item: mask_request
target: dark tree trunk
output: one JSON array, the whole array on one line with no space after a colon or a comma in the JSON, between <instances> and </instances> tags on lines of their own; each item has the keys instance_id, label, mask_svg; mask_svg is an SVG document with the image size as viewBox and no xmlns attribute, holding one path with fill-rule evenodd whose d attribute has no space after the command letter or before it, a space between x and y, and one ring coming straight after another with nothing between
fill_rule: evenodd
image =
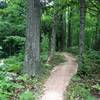
<instances>
[{"instance_id":1,"label":"dark tree trunk","mask_svg":"<svg viewBox=\"0 0 100 100\"><path fill-rule=\"evenodd\" d=\"M98 9L97 16L96 29L96 31L95 42L94 46L95 50L100 50L100 11Z\"/></svg>"},{"instance_id":2,"label":"dark tree trunk","mask_svg":"<svg viewBox=\"0 0 100 100\"><path fill-rule=\"evenodd\" d=\"M60 50L63 51L64 51L65 46L64 48L65 44L65 38L66 28L66 24L65 13L61 14L61 20L60 18L61 23L61 27L60 40Z\"/></svg>"},{"instance_id":3,"label":"dark tree trunk","mask_svg":"<svg viewBox=\"0 0 100 100\"><path fill-rule=\"evenodd\" d=\"M72 37L71 34L72 36L71 29L71 22L72 10L69 6L68 8L68 35L67 42L67 46L68 48L71 47L72 43Z\"/></svg>"},{"instance_id":4,"label":"dark tree trunk","mask_svg":"<svg viewBox=\"0 0 100 100\"><path fill-rule=\"evenodd\" d=\"M60 43L59 42L59 37L57 33L56 38L56 51L59 51L59 47L60 49L59 45Z\"/></svg>"},{"instance_id":5,"label":"dark tree trunk","mask_svg":"<svg viewBox=\"0 0 100 100\"><path fill-rule=\"evenodd\" d=\"M83 66L83 58L84 46L84 42L85 28L85 0L79 0L80 4L80 28L79 41L79 48L80 52L79 53L80 56L79 61L80 59L79 64L81 66Z\"/></svg>"},{"instance_id":6,"label":"dark tree trunk","mask_svg":"<svg viewBox=\"0 0 100 100\"><path fill-rule=\"evenodd\" d=\"M40 68L40 1L38 0L28 0L28 9L27 24L27 28L26 41L25 54L24 65L23 72L29 75L34 75L40 70L39 66Z\"/></svg>"}]
</instances>

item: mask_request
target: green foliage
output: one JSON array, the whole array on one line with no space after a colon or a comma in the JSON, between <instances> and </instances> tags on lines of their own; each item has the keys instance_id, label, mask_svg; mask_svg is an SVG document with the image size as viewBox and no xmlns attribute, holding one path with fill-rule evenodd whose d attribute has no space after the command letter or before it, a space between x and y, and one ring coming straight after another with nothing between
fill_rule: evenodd
<instances>
[{"instance_id":1,"label":"green foliage","mask_svg":"<svg viewBox=\"0 0 100 100\"><path fill-rule=\"evenodd\" d=\"M14 63L16 64L9 64L7 70L7 71L12 72L20 73L22 68L22 63L17 63L19 64Z\"/></svg>"},{"instance_id":2,"label":"green foliage","mask_svg":"<svg viewBox=\"0 0 100 100\"><path fill-rule=\"evenodd\" d=\"M72 46L74 47L67 48L66 51L76 55L80 54L79 53L78 46Z\"/></svg>"},{"instance_id":3,"label":"green foliage","mask_svg":"<svg viewBox=\"0 0 100 100\"><path fill-rule=\"evenodd\" d=\"M65 58L63 58L65 57L59 54L61 53L56 53L52 59L50 60L50 64L53 66L60 65L58 64L66 62Z\"/></svg>"},{"instance_id":4,"label":"green foliage","mask_svg":"<svg viewBox=\"0 0 100 100\"><path fill-rule=\"evenodd\" d=\"M50 73L51 69L52 71L53 66L49 64L46 64L42 63L42 67L41 70L43 78L41 79L43 82L44 84L44 78L45 80L49 77Z\"/></svg>"},{"instance_id":5,"label":"green foliage","mask_svg":"<svg viewBox=\"0 0 100 100\"><path fill-rule=\"evenodd\" d=\"M48 57L48 52L41 52L40 59L41 57L41 62L45 62L44 63L47 61Z\"/></svg>"},{"instance_id":6,"label":"green foliage","mask_svg":"<svg viewBox=\"0 0 100 100\"><path fill-rule=\"evenodd\" d=\"M0 66L0 100L11 100L15 93L15 90L20 90L20 91L17 95L19 100L34 100L36 96L35 92L39 91L37 87L41 86L41 82L34 78L30 78L26 76L20 76L16 78L19 80L12 80L14 81L7 80L7 76L6 74L7 72L11 72L19 74L21 74L21 70L23 65L24 54L20 53L21 49L23 53L24 52L23 48L24 44L25 38L24 39L26 28L26 9L27 5L25 0L5 0L7 1L7 5L5 9L0 9L0 57L5 57L9 56L11 57L4 59L4 64ZM67 8L68 6L72 8L72 14L70 19L71 21L72 45L73 47L67 49L67 51L72 53L74 54L78 54L79 52L78 48L79 40L79 32L80 26L79 28L80 23L79 18L79 6L78 2L73 2L73 0L63 0L55 0L54 2L55 8L52 4L51 8L50 6L44 6L42 10L43 11L41 21L42 22L41 27L41 55L42 69L43 75L39 75L41 76L40 80L45 79L48 77L48 73L49 73L53 66L57 65L62 62L65 62L64 57L58 54L53 57L50 62L52 64L45 64L47 60L48 56L48 52L50 44L49 45L49 40L51 37L52 27L52 18L53 12L57 12L57 21L58 19L57 26L57 31L56 29L58 40L57 39L59 46L61 38L60 36L62 32L61 27L62 27L61 20L59 16L66 11L66 22L68 22L67 16L68 12ZM80 74L83 78L88 76L89 77L95 76L96 78L99 74L100 70L100 52L99 52L92 50L87 50L84 54L83 56L84 60L84 65L79 71ZM91 10L89 10L87 1L86 0L87 6L86 20L85 35L85 47L86 49L93 48L93 45L96 40L95 41L96 35L96 27L97 29L96 22L97 18L96 14L97 10L94 6L92 9L96 10L96 12ZM86 84L82 83L78 82L80 83L73 83L71 86L71 92L69 92L69 96L70 100L80 99L82 98L85 100L94 100L90 93L90 89ZM100 86L97 84L98 85L93 85L93 89L100 90ZM93 0L93 2L98 8L100 4L98 4ZM99 42L98 40L96 46L98 47ZM94 5L90 5L90 1L89 3L89 7ZM30 88L32 88L28 91L26 90ZM16 55L15 56L11 56L12 55Z\"/></svg>"},{"instance_id":7,"label":"green foliage","mask_svg":"<svg viewBox=\"0 0 100 100\"><path fill-rule=\"evenodd\" d=\"M20 100L36 100L36 97L34 95L33 97L33 93L29 91L27 91L23 92L20 96Z\"/></svg>"},{"instance_id":8,"label":"green foliage","mask_svg":"<svg viewBox=\"0 0 100 100\"><path fill-rule=\"evenodd\" d=\"M7 48L9 51L10 47L11 46L13 45L14 46L13 44L11 45L10 44L8 48L7 46L7 40L6 43L2 43L6 40L4 39L11 39L11 38L12 37L14 40L15 40L13 37L17 38L19 38L15 36L21 36L21 37L24 36L25 32L26 28L25 30L26 24L25 26L26 22L25 20L26 12L25 14L26 10L25 12L26 8L25 9L26 2L23 0L9 0L11 1L7 1L7 7L3 9L0 9L0 28L1 26L0 31L0 41L1 39L0 43L0 47L1 46L6 48L3 48L2 52L0 56L0 57L4 57L5 54L5 56L7 55L11 55L9 54L11 53L7 52ZM11 48L13 50L10 50L13 55L14 53L13 48ZM19 50L15 50L15 52L17 51ZM8 37L10 36L11 36L11 37Z\"/></svg>"},{"instance_id":9,"label":"green foliage","mask_svg":"<svg viewBox=\"0 0 100 100\"><path fill-rule=\"evenodd\" d=\"M3 46L2 44L3 51L5 56L11 55L19 52L23 47L25 40L25 38L24 37L16 36L7 36L3 41Z\"/></svg>"},{"instance_id":10,"label":"green foliage","mask_svg":"<svg viewBox=\"0 0 100 100\"><path fill-rule=\"evenodd\" d=\"M76 99L83 100L95 100L95 98L91 95L90 90L90 88L87 84L83 83L82 82L82 81L77 80L75 83L75 80L72 80L71 84L69 88L69 90L67 94L68 100L78 100Z\"/></svg>"},{"instance_id":11,"label":"green foliage","mask_svg":"<svg viewBox=\"0 0 100 100\"><path fill-rule=\"evenodd\" d=\"M24 32L25 26L25 2L22 0L13 0L15 1L11 0L10 0L6 9L0 9L1 16L0 19L0 24L1 22L0 27L1 27L2 24L3 26L4 27L0 28L0 32L2 34L3 33L12 35L10 34L16 34L14 35L19 34L21 37L22 35L25 31Z\"/></svg>"},{"instance_id":12,"label":"green foliage","mask_svg":"<svg viewBox=\"0 0 100 100\"><path fill-rule=\"evenodd\" d=\"M11 78L11 77L7 75L7 72L1 71L0 72L0 100L10 100L10 97L14 95L13 93L16 88L22 88L24 87L20 84L17 84L9 80L7 77Z\"/></svg>"},{"instance_id":13,"label":"green foliage","mask_svg":"<svg viewBox=\"0 0 100 100\"><path fill-rule=\"evenodd\" d=\"M42 37L41 48L41 52L40 59L41 57L41 62L46 62L48 58L49 43L48 36L48 35L45 36L44 34Z\"/></svg>"},{"instance_id":14,"label":"green foliage","mask_svg":"<svg viewBox=\"0 0 100 100\"><path fill-rule=\"evenodd\" d=\"M87 76L92 76L96 74L99 74L100 70L99 66L100 68L100 55L99 57L100 53L100 52L99 52L92 50L88 50L90 51L86 51L83 56L84 58L84 65L81 69L80 67L80 73L79 71L80 75Z\"/></svg>"},{"instance_id":15,"label":"green foliage","mask_svg":"<svg viewBox=\"0 0 100 100\"><path fill-rule=\"evenodd\" d=\"M15 72L16 73L20 73L22 68L23 64L24 55L21 53L17 54L16 56L12 56L6 59L4 59L4 66L3 64L2 68L5 68L6 71Z\"/></svg>"},{"instance_id":16,"label":"green foliage","mask_svg":"<svg viewBox=\"0 0 100 100\"><path fill-rule=\"evenodd\" d=\"M90 49L91 50L86 50L86 51L83 56L84 60L84 66L80 68L80 70L78 72L78 76L82 77L80 78L75 78L74 81L73 79L69 88L68 96L68 100L75 100L79 99L82 100L80 99L85 100L96 100L96 98L92 96L91 92L94 91L95 93L99 91L99 87L100 87L98 83L97 83L99 81L100 63L100 52L95 51ZM76 48L71 48L70 47L69 52L76 54L78 54L78 49ZM98 84L96 85L95 85L96 83Z\"/></svg>"},{"instance_id":17,"label":"green foliage","mask_svg":"<svg viewBox=\"0 0 100 100\"><path fill-rule=\"evenodd\" d=\"M7 74L9 73L8 72L0 71L0 100L14 100L14 98L20 100L37 100L37 96L38 97L40 92L41 84L40 80L37 80L39 79L35 77L33 78L32 78L26 75L18 75L14 77L15 76L10 76L8 75L12 73ZM14 74L13 72L12 74Z\"/></svg>"},{"instance_id":18,"label":"green foliage","mask_svg":"<svg viewBox=\"0 0 100 100\"><path fill-rule=\"evenodd\" d=\"M48 74L50 71L52 67L50 66L52 65L49 65L43 64L42 71L44 72L39 76L42 76L38 78L36 77L30 77L26 75L18 75L19 74L21 74L21 69L23 65L21 64L23 64L24 54L20 53L13 56L8 57L10 58L3 59L4 63L1 68L1 65L0 67L0 71L1 69L0 74L0 100L8 100L16 98L18 98L18 100L38 100L38 98L40 95L42 91L41 92L42 84L43 84L45 79L47 78ZM41 54L42 58L42 60L44 63L47 59L48 58L43 56L47 56L47 52L46 54L45 52ZM14 73L19 73L15 77L9 76L7 74L9 70L11 74L11 72ZM16 91L19 91L17 94ZM11 81L9 80L10 78L11 80Z\"/></svg>"},{"instance_id":19,"label":"green foliage","mask_svg":"<svg viewBox=\"0 0 100 100\"><path fill-rule=\"evenodd\" d=\"M41 48L41 52L47 52L49 48L49 42L48 35L43 35L45 36L42 36Z\"/></svg>"},{"instance_id":20,"label":"green foliage","mask_svg":"<svg viewBox=\"0 0 100 100\"><path fill-rule=\"evenodd\" d=\"M93 86L92 87L98 91L100 91L100 84L97 84Z\"/></svg>"},{"instance_id":21,"label":"green foliage","mask_svg":"<svg viewBox=\"0 0 100 100\"><path fill-rule=\"evenodd\" d=\"M52 26L51 28L52 19L51 15L52 9L43 9L44 12L43 12L41 20L41 30L42 34L48 35L51 34Z\"/></svg>"},{"instance_id":22,"label":"green foliage","mask_svg":"<svg viewBox=\"0 0 100 100\"><path fill-rule=\"evenodd\" d=\"M83 64L84 64L83 67L79 67L79 69L78 74L83 77L87 77L86 76L90 77L96 74L100 75L99 74L100 70L99 66L100 68L100 52L98 51L92 50L94 49L88 49L90 50L85 50L84 54L83 55L83 61L84 59ZM66 50L66 51L75 54L73 55L77 55L78 58L79 54L79 51L77 46L73 47L72 47Z\"/></svg>"},{"instance_id":23,"label":"green foliage","mask_svg":"<svg viewBox=\"0 0 100 100\"><path fill-rule=\"evenodd\" d=\"M10 37L6 37L6 39L2 41L5 43L10 42L14 43L14 45L19 44L19 45L23 45L25 41L25 38L24 37L16 36L8 36Z\"/></svg>"}]
</instances>

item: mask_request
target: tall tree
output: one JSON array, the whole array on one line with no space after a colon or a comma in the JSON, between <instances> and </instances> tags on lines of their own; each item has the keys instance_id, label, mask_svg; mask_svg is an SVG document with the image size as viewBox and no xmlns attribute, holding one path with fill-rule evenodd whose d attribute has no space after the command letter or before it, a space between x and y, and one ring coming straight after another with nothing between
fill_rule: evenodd
<instances>
[{"instance_id":1,"label":"tall tree","mask_svg":"<svg viewBox=\"0 0 100 100\"><path fill-rule=\"evenodd\" d=\"M72 12L72 8L70 7L68 7L68 35L67 42L67 46L68 48L71 47L72 42L71 44L72 41L72 38L71 33L72 35L71 30L71 20Z\"/></svg>"},{"instance_id":2,"label":"tall tree","mask_svg":"<svg viewBox=\"0 0 100 100\"><path fill-rule=\"evenodd\" d=\"M62 12L60 16L61 18L60 19L61 23L61 27L60 38L60 50L63 51L65 47L65 39L66 27L66 13L64 12Z\"/></svg>"},{"instance_id":3,"label":"tall tree","mask_svg":"<svg viewBox=\"0 0 100 100\"><path fill-rule=\"evenodd\" d=\"M51 60L54 55L56 48L56 16L54 12L52 19L52 30L50 44L50 51L49 56L47 62L47 63Z\"/></svg>"},{"instance_id":4,"label":"tall tree","mask_svg":"<svg viewBox=\"0 0 100 100\"><path fill-rule=\"evenodd\" d=\"M94 46L96 50L100 50L100 13L97 13L97 18L96 27L96 31L95 44Z\"/></svg>"},{"instance_id":5,"label":"tall tree","mask_svg":"<svg viewBox=\"0 0 100 100\"><path fill-rule=\"evenodd\" d=\"M100 9L99 6L97 10L96 21L96 33L95 42L94 46L96 50L100 50ZM97 1L98 4L100 4L100 1Z\"/></svg>"},{"instance_id":6,"label":"tall tree","mask_svg":"<svg viewBox=\"0 0 100 100\"><path fill-rule=\"evenodd\" d=\"M83 58L84 46L84 42L85 28L85 0L79 0L80 6L80 28L79 41L79 47L80 53L79 51L80 55L79 53L80 56L79 61L80 59L79 64L81 66L83 66Z\"/></svg>"},{"instance_id":7,"label":"tall tree","mask_svg":"<svg viewBox=\"0 0 100 100\"><path fill-rule=\"evenodd\" d=\"M40 63L40 0L28 0L28 8L27 23L27 28L26 41L25 54L24 65L23 72L29 75L34 75L39 71Z\"/></svg>"},{"instance_id":8,"label":"tall tree","mask_svg":"<svg viewBox=\"0 0 100 100\"><path fill-rule=\"evenodd\" d=\"M52 23L52 27L51 40L51 48L50 55L53 56L56 48L56 24L55 13L53 16Z\"/></svg>"}]
</instances>

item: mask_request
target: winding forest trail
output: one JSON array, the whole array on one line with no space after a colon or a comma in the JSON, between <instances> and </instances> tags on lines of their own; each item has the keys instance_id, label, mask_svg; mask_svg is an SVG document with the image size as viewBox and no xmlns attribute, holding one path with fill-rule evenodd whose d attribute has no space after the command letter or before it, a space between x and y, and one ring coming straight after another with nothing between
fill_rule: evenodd
<instances>
[{"instance_id":1,"label":"winding forest trail","mask_svg":"<svg viewBox=\"0 0 100 100\"><path fill-rule=\"evenodd\" d=\"M62 55L64 55L66 62L62 63L57 66L56 65L52 71L51 70L51 74L50 76L46 82L44 86L45 86L44 94L43 95L41 99L42 100L64 100L64 93L66 89L69 84L70 81L73 76L74 75L75 75L77 71L78 65L76 61L75 56L74 58L71 54L67 53L62 53Z\"/></svg>"}]
</instances>

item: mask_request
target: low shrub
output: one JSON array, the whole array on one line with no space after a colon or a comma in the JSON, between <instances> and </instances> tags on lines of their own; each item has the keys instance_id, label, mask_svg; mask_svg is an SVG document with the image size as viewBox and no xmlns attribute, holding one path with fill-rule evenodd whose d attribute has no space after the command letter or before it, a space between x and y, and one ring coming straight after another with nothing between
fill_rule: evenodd
<instances>
[{"instance_id":1,"label":"low shrub","mask_svg":"<svg viewBox=\"0 0 100 100\"><path fill-rule=\"evenodd\" d=\"M95 97L92 96L90 90L91 92L91 90L88 84L85 84L84 81L83 83L81 79L80 79L74 78L76 79L73 79L69 86L67 93L67 98L66 96L67 100L96 100Z\"/></svg>"},{"instance_id":2,"label":"low shrub","mask_svg":"<svg viewBox=\"0 0 100 100\"><path fill-rule=\"evenodd\" d=\"M28 91L26 91L21 94L20 94L19 98L21 99L18 100L36 100L36 98L33 94L33 93L27 90Z\"/></svg>"},{"instance_id":3,"label":"low shrub","mask_svg":"<svg viewBox=\"0 0 100 100\"><path fill-rule=\"evenodd\" d=\"M84 64L82 68L80 68L79 73L81 76L86 76L90 77L96 74L100 75L99 74L100 70L99 66L100 68L100 52L99 52L92 50L88 50L90 51L86 51L83 56L83 60L85 60L83 62Z\"/></svg>"},{"instance_id":4,"label":"low shrub","mask_svg":"<svg viewBox=\"0 0 100 100\"><path fill-rule=\"evenodd\" d=\"M13 55L17 53L19 53L19 52L24 46L25 38L24 37L16 36L7 36L3 41L3 45L2 46L4 54L4 56L7 56L5 57Z\"/></svg>"}]
</instances>

